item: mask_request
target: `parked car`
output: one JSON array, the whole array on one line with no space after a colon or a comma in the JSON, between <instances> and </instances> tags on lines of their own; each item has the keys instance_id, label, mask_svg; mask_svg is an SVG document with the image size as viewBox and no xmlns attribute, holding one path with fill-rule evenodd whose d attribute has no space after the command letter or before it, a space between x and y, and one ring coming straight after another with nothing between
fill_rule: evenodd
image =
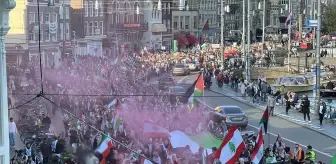
<instances>
[{"instance_id":1,"label":"parked car","mask_svg":"<svg viewBox=\"0 0 336 164\"><path fill-rule=\"evenodd\" d=\"M190 70L188 65L182 64L176 64L173 68L173 75L186 75L190 74Z\"/></svg>"},{"instance_id":2,"label":"parked car","mask_svg":"<svg viewBox=\"0 0 336 164\"><path fill-rule=\"evenodd\" d=\"M172 76L163 76L159 78L158 82L158 86L160 90L165 90L172 86L175 86L175 82Z\"/></svg>"},{"instance_id":3,"label":"parked car","mask_svg":"<svg viewBox=\"0 0 336 164\"><path fill-rule=\"evenodd\" d=\"M171 101L173 101L172 99L176 100L174 101L179 100L181 102L185 100L183 100L186 90L181 86L172 86L168 88L168 93L170 97Z\"/></svg>"},{"instance_id":4,"label":"parked car","mask_svg":"<svg viewBox=\"0 0 336 164\"><path fill-rule=\"evenodd\" d=\"M225 121L228 127L233 126L237 126L242 128L246 128L248 124L248 118L241 108L237 106L219 106L214 109L214 110L210 112L210 119L214 121L215 122L219 123L223 120Z\"/></svg>"},{"instance_id":5,"label":"parked car","mask_svg":"<svg viewBox=\"0 0 336 164\"><path fill-rule=\"evenodd\" d=\"M191 63L188 63L188 65L191 71L196 71L200 70L200 63L197 61L195 61Z\"/></svg>"}]
</instances>

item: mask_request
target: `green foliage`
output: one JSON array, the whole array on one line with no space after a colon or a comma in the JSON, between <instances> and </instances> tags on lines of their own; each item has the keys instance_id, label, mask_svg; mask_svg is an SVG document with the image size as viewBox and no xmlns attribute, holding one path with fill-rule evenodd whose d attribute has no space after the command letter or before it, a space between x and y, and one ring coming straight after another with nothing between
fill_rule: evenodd
<instances>
[{"instance_id":1,"label":"green foliage","mask_svg":"<svg viewBox=\"0 0 336 164\"><path fill-rule=\"evenodd\" d=\"M331 4L327 6L324 6L324 9L322 10L323 14L322 25L322 33L327 34L336 34L336 8L336 4Z\"/></svg>"}]
</instances>

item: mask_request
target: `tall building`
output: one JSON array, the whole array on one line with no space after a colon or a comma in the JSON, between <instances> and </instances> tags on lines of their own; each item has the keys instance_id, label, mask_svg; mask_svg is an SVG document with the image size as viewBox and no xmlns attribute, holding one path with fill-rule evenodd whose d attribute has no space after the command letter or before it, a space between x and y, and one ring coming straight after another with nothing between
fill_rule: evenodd
<instances>
[{"instance_id":1,"label":"tall building","mask_svg":"<svg viewBox=\"0 0 336 164\"><path fill-rule=\"evenodd\" d=\"M74 52L79 55L83 55L102 56L103 54L103 41L106 37L106 26L105 19L104 0L71 0L72 15L71 16L73 21L71 22L73 31L72 32L74 46Z\"/></svg>"},{"instance_id":2,"label":"tall building","mask_svg":"<svg viewBox=\"0 0 336 164\"><path fill-rule=\"evenodd\" d=\"M217 0L200 0L199 5L199 28L201 36L198 37L201 37L207 40L207 42L212 43L218 43L218 42L220 35L220 29L219 27L220 17L217 16L218 9L220 9L221 8L216 6L218 6L218 4Z\"/></svg>"},{"instance_id":3,"label":"tall building","mask_svg":"<svg viewBox=\"0 0 336 164\"><path fill-rule=\"evenodd\" d=\"M173 38L172 33L172 16L173 4L171 0L162 0L162 24L164 24L166 26L167 30L167 32L163 32L162 35L162 39L163 45L166 50L171 50L172 48L172 42Z\"/></svg>"},{"instance_id":4,"label":"tall building","mask_svg":"<svg viewBox=\"0 0 336 164\"><path fill-rule=\"evenodd\" d=\"M60 41L63 40L62 37L63 29L61 32L60 23L60 9L64 11L62 14L65 18L70 19L69 15L70 13L69 5L69 1L65 1L55 0L55 4L51 4L46 0L41 1L33 0L28 0L27 7L27 12L26 16L27 20L27 34L28 42L29 60L33 61L37 60L40 52L42 56L42 62L43 66L52 67L54 66L59 67L59 60L62 54ZM65 27L65 31L69 31L70 27L69 23L67 23ZM65 38L70 38L66 36L70 35L67 33ZM38 7L37 2L39 2L39 10ZM40 41L40 47L39 44L39 39ZM71 20L66 20L68 22Z\"/></svg>"},{"instance_id":5,"label":"tall building","mask_svg":"<svg viewBox=\"0 0 336 164\"><path fill-rule=\"evenodd\" d=\"M105 22L107 23L106 28L107 28L108 44L107 44L111 49L113 54L119 54L128 51L137 51L144 47L141 43L142 37L143 39L144 32L148 31L148 22L145 21L144 17L144 13L146 9L144 7L144 3L140 1L133 1L129 0L123 1L119 0L115 0L111 2L106 2L107 11L105 16L106 16Z\"/></svg>"},{"instance_id":6,"label":"tall building","mask_svg":"<svg viewBox=\"0 0 336 164\"><path fill-rule=\"evenodd\" d=\"M161 11L158 7L158 1L154 2L156 1L150 0L152 1L148 1L144 2L144 18L147 22L149 27L149 30L145 32L144 33L142 40L143 44L146 45L147 50L148 49L152 49L157 50L165 49L165 47L163 43L163 34L168 31L167 30L166 24L162 24L167 23L162 21L162 13L166 11L166 6L161 6ZM163 4L166 5L166 3Z\"/></svg>"},{"instance_id":7,"label":"tall building","mask_svg":"<svg viewBox=\"0 0 336 164\"><path fill-rule=\"evenodd\" d=\"M172 20L173 25L172 26L172 34L174 38L174 39L178 41L178 45L179 47L183 47L195 44L198 40L199 30L199 8L198 1L196 0L192 0L186 1L180 0L180 2L173 1Z\"/></svg>"},{"instance_id":8,"label":"tall building","mask_svg":"<svg viewBox=\"0 0 336 164\"><path fill-rule=\"evenodd\" d=\"M7 64L15 65L19 65L24 61L28 61L29 57L28 54L27 33L26 14L26 9L27 1L25 0L16 0L16 7L10 11L9 16L9 17L13 19L9 19L9 26L11 27L7 35L6 40L6 53Z\"/></svg>"}]
</instances>

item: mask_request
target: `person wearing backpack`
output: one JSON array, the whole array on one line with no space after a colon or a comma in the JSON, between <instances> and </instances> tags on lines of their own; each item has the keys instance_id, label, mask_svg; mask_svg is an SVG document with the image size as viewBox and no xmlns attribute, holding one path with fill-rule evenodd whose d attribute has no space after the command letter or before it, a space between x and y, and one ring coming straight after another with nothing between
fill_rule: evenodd
<instances>
[{"instance_id":1,"label":"person wearing backpack","mask_svg":"<svg viewBox=\"0 0 336 164\"><path fill-rule=\"evenodd\" d=\"M304 151L297 142L295 145L294 154L294 160L295 160L294 164L304 164L305 159L305 155Z\"/></svg>"}]
</instances>

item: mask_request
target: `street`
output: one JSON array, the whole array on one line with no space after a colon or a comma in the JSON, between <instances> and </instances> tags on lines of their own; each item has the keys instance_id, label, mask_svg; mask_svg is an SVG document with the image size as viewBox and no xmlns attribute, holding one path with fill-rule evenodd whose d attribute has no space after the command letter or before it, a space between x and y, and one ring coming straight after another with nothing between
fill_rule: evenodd
<instances>
[{"instance_id":1,"label":"street","mask_svg":"<svg viewBox=\"0 0 336 164\"><path fill-rule=\"evenodd\" d=\"M271 117L269 120L268 131L270 132L264 137L265 145L273 145L278 135L282 137L285 142L286 146L290 147L293 151L295 143L299 143L306 153L306 146L311 145L316 153L317 157L317 161L321 161L326 163L330 163L332 157L336 151L336 141L330 138L315 131L311 130L299 125L277 117ZM200 98L200 101L206 106L210 108L214 108L221 105L231 105L238 106L243 109L245 113L249 118L249 126L247 130L253 131L257 134L260 119L264 111L261 110L228 97L221 97L222 95L215 93L211 91L205 91L203 98ZM178 84L182 86L187 87L193 83L197 76L197 74L193 74L189 76L174 77Z\"/></svg>"}]
</instances>

